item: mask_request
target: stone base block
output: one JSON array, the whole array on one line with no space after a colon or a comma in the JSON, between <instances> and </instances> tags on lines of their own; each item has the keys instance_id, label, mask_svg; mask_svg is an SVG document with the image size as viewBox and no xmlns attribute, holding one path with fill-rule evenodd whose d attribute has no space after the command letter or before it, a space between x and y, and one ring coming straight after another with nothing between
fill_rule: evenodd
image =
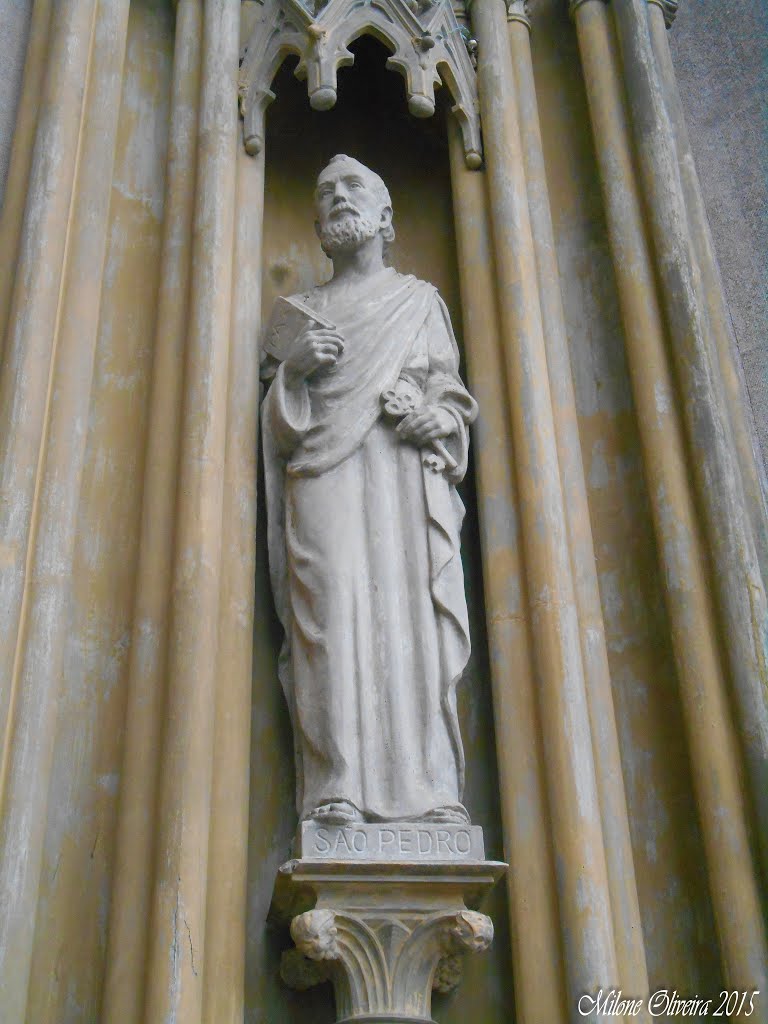
<instances>
[{"instance_id":1,"label":"stone base block","mask_svg":"<svg viewBox=\"0 0 768 1024\"><path fill-rule=\"evenodd\" d=\"M273 898L272 915L291 923L291 934L297 948L284 952L281 973L286 984L300 990L329 979L334 985L338 1024L435 1024L431 1016L432 989L447 992L460 984L463 954L487 950L494 936L491 919L477 910L484 896L506 871L506 864L471 859L434 861L394 860L366 861L351 854L348 859L302 858L288 862L280 869Z\"/></svg>"},{"instance_id":2,"label":"stone base block","mask_svg":"<svg viewBox=\"0 0 768 1024\"><path fill-rule=\"evenodd\" d=\"M312 821L301 822L294 846L297 858L343 861L354 860L404 862L485 861L482 827L466 825L443 825L405 822L356 824L347 826L324 826Z\"/></svg>"}]
</instances>

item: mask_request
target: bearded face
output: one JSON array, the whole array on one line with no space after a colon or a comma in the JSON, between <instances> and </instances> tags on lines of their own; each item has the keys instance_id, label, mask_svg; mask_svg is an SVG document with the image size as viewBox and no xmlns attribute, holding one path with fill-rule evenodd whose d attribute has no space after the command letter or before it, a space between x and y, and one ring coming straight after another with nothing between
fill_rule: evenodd
<instances>
[{"instance_id":1,"label":"bearded face","mask_svg":"<svg viewBox=\"0 0 768 1024\"><path fill-rule=\"evenodd\" d=\"M337 253L353 251L362 243L374 237L379 229L378 224L368 217L353 209L347 209L336 212L319 226L319 236L322 249L330 257Z\"/></svg>"},{"instance_id":2,"label":"bearded face","mask_svg":"<svg viewBox=\"0 0 768 1024\"><path fill-rule=\"evenodd\" d=\"M335 254L354 251L362 244L382 232L386 241L390 241L394 234L391 227L391 202L381 179L358 161L348 157L335 157L319 176L315 197L317 217L316 228L324 252L332 258Z\"/></svg>"}]
</instances>

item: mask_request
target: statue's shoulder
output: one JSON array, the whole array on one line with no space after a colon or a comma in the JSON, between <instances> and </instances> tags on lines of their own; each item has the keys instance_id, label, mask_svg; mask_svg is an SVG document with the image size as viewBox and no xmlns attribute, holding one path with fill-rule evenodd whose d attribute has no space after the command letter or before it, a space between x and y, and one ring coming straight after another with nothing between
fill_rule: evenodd
<instances>
[{"instance_id":1,"label":"statue's shoulder","mask_svg":"<svg viewBox=\"0 0 768 1024\"><path fill-rule=\"evenodd\" d=\"M437 288L431 283L418 278L414 275L410 274L403 274L394 270L394 275L391 280L398 286L405 287L410 287L413 292L422 294L426 297L430 295L440 297Z\"/></svg>"}]
</instances>

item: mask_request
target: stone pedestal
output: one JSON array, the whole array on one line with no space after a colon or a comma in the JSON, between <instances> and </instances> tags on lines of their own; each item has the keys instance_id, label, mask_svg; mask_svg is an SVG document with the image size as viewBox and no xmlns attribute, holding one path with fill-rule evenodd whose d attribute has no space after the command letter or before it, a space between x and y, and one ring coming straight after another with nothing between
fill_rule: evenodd
<instances>
[{"instance_id":1,"label":"stone pedestal","mask_svg":"<svg viewBox=\"0 0 768 1024\"><path fill-rule=\"evenodd\" d=\"M276 883L271 915L290 922L295 948L283 953L281 976L287 985L300 991L330 979L334 986L337 1022L433 1024L431 1013L432 989L447 993L461 982L463 953L487 950L493 938L492 919L476 910L486 894L507 870L505 863L484 861L482 831L478 827L425 825L408 823L324 827L305 822L296 840L298 858L282 865Z\"/></svg>"}]
</instances>

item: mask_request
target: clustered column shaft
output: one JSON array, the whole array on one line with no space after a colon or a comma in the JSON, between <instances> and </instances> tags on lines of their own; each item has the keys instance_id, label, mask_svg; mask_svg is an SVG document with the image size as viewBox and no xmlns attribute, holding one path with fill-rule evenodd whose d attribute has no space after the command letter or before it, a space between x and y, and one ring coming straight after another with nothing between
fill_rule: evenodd
<instances>
[{"instance_id":1,"label":"clustered column shaft","mask_svg":"<svg viewBox=\"0 0 768 1024\"><path fill-rule=\"evenodd\" d=\"M576 404L560 286L531 53L530 25L523 0L513 0L509 7L509 39L516 84L524 162L538 278L540 304L573 575L598 790L616 948L618 976L625 990L641 997L648 993L648 981L625 793L593 539L578 424Z\"/></svg>"},{"instance_id":2,"label":"clustered column shaft","mask_svg":"<svg viewBox=\"0 0 768 1024\"><path fill-rule=\"evenodd\" d=\"M623 319L625 339L666 594L697 798L726 978L733 987L756 988L765 983L765 942L748 833L748 812L740 791L738 744L731 715L716 613L712 600L704 539L697 517L686 452L683 420L677 410L675 386L667 357L664 314L657 292L652 251L644 220L642 190L634 169L624 94L609 14L601 0L586 0L574 8ZM667 293L669 302L691 306L696 299L681 277L677 294ZM688 370L677 361L688 402L692 400ZM624 4L618 18L646 17ZM686 328L681 308L676 310L678 332ZM625 53L624 70L637 56L631 48ZM647 204L652 206L657 198L654 187ZM705 323L696 310L699 332ZM641 30L625 26L625 35ZM681 343L672 330L674 346ZM662 252L670 244L661 240ZM659 222L655 234L663 233Z\"/></svg>"},{"instance_id":3,"label":"clustered column shaft","mask_svg":"<svg viewBox=\"0 0 768 1024\"><path fill-rule=\"evenodd\" d=\"M166 688L169 601L172 577L184 355L188 321L201 56L203 0L180 0L177 7L163 245L147 442L140 546L135 589L132 641L129 664L125 735L116 846L116 856L102 1012L104 1024L138 1024L142 1020L156 830L156 807Z\"/></svg>"},{"instance_id":4,"label":"clustered column shaft","mask_svg":"<svg viewBox=\"0 0 768 1024\"><path fill-rule=\"evenodd\" d=\"M204 1014L204 1024L240 1024L244 1018L244 998L250 756L256 518L256 470L259 392L259 333L261 309L261 276L265 149L253 157L246 154L243 144L238 145L234 269L225 469L224 532L218 651L218 682L215 725L213 800L210 831Z\"/></svg>"},{"instance_id":5,"label":"clustered column shaft","mask_svg":"<svg viewBox=\"0 0 768 1024\"><path fill-rule=\"evenodd\" d=\"M523 1022L542 1020L560 1022L568 1019L558 919L555 870L550 841L542 746L537 720L536 690L521 553L520 524L514 478L507 440L510 421L501 348L485 175L466 168L458 126L449 121L449 141L455 225L459 259L463 325L471 388L480 408L474 430L485 593L493 689L495 728L505 849L510 865L507 878L517 1019Z\"/></svg>"},{"instance_id":6,"label":"clustered column shaft","mask_svg":"<svg viewBox=\"0 0 768 1024\"><path fill-rule=\"evenodd\" d=\"M234 230L237 134L237 73L239 50L239 3L235 0L205 0L203 12L202 72L197 142L197 172L192 253L190 316L186 345L181 422L175 541L168 654L168 687L161 767L157 850L152 908L145 1020L158 1021L174 1018L192 1024L203 1019L206 948L206 916L213 761L218 675L217 652L222 563L224 491Z\"/></svg>"},{"instance_id":7,"label":"clustered column shaft","mask_svg":"<svg viewBox=\"0 0 768 1024\"><path fill-rule=\"evenodd\" d=\"M501 334L511 419L512 456L517 480L524 567L535 667L538 678L540 717L553 841L558 861L558 893L569 1000L619 981L605 855L580 639L580 631L557 446L557 434L550 386L514 75L507 38L505 4L500 0L476 0L470 12L479 48L478 82L490 195Z\"/></svg>"},{"instance_id":8,"label":"clustered column shaft","mask_svg":"<svg viewBox=\"0 0 768 1024\"><path fill-rule=\"evenodd\" d=\"M659 277L662 304L669 333L686 432L694 480L715 568L714 578L733 693L761 834L768 835L768 666L765 647L765 632L768 627L768 605L728 411L724 406L711 353L717 350L710 339L710 324L696 284L698 273L695 250L691 242L674 136L651 43L646 0L622 0L612 6L622 60L634 140ZM763 838L763 851L768 850L768 840Z\"/></svg>"},{"instance_id":9,"label":"clustered column shaft","mask_svg":"<svg viewBox=\"0 0 768 1024\"><path fill-rule=\"evenodd\" d=\"M67 623L67 602L75 539L95 351L117 129L128 16L128 0L69 0L58 7L52 25L52 56L46 80L22 232L21 255L14 286L7 351L0 398L5 445L2 486L6 498L2 524L3 543L12 556L5 564L0 584L3 640L0 674L4 695L0 720L4 733L3 765L0 774L0 1002L8 1024L25 1020Z\"/></svg>"}]
</instances>

